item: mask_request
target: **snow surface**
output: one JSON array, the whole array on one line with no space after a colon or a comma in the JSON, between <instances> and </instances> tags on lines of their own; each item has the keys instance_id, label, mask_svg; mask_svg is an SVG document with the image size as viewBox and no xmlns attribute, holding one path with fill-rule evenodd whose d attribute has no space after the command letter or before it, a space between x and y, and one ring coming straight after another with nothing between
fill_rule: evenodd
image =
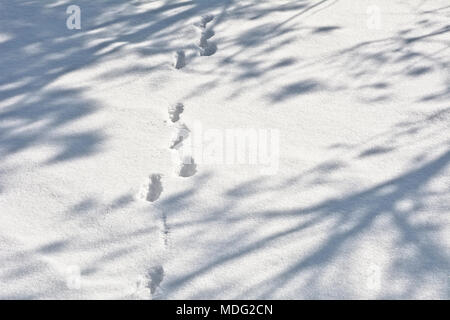
<instances>
[{"instance_id":1,"label":"snow surface","mask_svg":"<svg viewBox=\"0 0 450 320\"><path fill-rule=\"evenodd\" d=\"M308 298L365 299L380 298L447 299L450 292L449 252L450 242L450 147L449 8L447 0L357 0L241 0L153 1L83 0L73 1L0 0L0 299L187 299ZM187 163L177 166L173 159L181 149L169 149L175 128L185 125L192 129L195 123L216 130L243 128L279 130L279 166L274 175L262 174L260 165L246 165ZM81 30L66 29L67 7L73 3L81 7ZM172 124L167 110L180 102L185 106L179 123ZM179 69L174 68L174 55L182 49L185 55ZM379 26L371 20L379 12Z\"/></svg>"}]
</instances>

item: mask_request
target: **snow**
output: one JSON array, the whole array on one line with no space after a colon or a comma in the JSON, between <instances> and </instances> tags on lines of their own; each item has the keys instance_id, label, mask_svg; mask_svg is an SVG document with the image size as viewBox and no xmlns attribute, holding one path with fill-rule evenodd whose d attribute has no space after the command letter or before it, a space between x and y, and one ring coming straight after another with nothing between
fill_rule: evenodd
<instances>
[{"instance_id":1,"label":"snow","mask_svg":"<svg viewBox=\"0 0 450 320\"><path fill-rule=\"evenodd\" d=\"M450 209L449 7L447 1L255 0L77 1L81 15L81 30L66 28L68 1L0 1L0 299L352 299L449 299ZM226 157L239 149L226 149L226 133L247 134L268 147L268 156L242 163ZM195 137L200 137L203 154L197 153ZM174 137L183 140L171 149ZM215 156L224 150L223 161Z\"/></svg>"}]
</instances>

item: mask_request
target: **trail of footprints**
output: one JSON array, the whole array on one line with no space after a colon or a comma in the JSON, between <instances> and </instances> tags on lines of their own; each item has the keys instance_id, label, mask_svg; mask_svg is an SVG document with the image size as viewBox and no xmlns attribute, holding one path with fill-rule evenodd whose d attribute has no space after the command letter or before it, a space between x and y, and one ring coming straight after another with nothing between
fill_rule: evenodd
<instances>
[{"instance_id":1,"label":"trail of footprints","mask_svg":"<svg viewBox=\"0 0 450 320\"><path fill-rule=\"evenodd\" d=\"M184 106L181 102L168 107L168 114L170 121L174 124L174 128L172 138L169 147L172 151L182 155L183 142L189 137L190 131L186 124L180 121L181 115L184 111ZM211 56L216 52L217 46L212 42L208 40L215 35L213 29L206 26L214 19L213 15L208 14L201 16L200 21L193 24L200 30L200 37L197 45L200 50L200 56ZM150 202L154 202L158 200L163 190L161 174L151 174L146 182L144 183L139 192L139 198ZM197 171L197 166L192 156L183 156L179 164L175 169L176 174L181 177L192 177ZM173 65L175 69L182 69L186 64L186 56L184 50L179 50L174 53L174 60Z\"/></svg>"},{"instance_id":2,"label":"trail of footprints","mask_svg":"<svg viewBox=\"0 0 450 320\"><path fill-rule=\"evenodd\" d=\"M196 174L197 170L197 166L193 157L189 155L185 155L183 148L183 142L189 137L190 131L186 124L181 121L180 122L181 114L184 110L184 106L181 102L176 104L168 108L168 115L170 120L173 124L173 133L169 148L174 154L174 159L179 159L179 163L175 168L176 175L182 177L190 177ZM154 202L158 200L163 190L162 179L162 175L155 173L150 175L146 181L143 184L139 191L138 198L145 201Z\"/></svg>"},{"instance_id":3,"label":"trail of footprints","mask_svg":"<svg viewBox=\"0 0 450 320\"><path fill-rule=\"evenodd\" d=\"M148 179L143 185L139 192L139 198L147 201L152 202L156 201L162 193L163 189L161 181L161 175L159 174L151 174Z\"/></svg>"},{"instance_id":4,"label":"trail of footprints","mask_svg":"<svg viewBox=\"0 0 450 320\"><path fill-rule=\"evenodd\" d=\"M196 174L197 170L197 166L193 157L189 155L184 155L183 148L183 142L189 137L190 131L187 125L181 121L181 115L184 111L184 105L181 103L177 103L168 107L168 117L173 126L173 133L169 148L176 158L180 160L175 169L175 174L180 177L190 177ZM199 22L194 24L200 31L200 37L197 44L200 56L211 56L217 51L217 47L215 43L209 40L215 35L213 29L206 26L214 19L214 16L209 14L201 17ZM138 198L145 201L154 202L158 200L163 191L162 174L156 173L150 175L140 188ZM159 265L149 269L144 283L140 282L137 287L144 286L149 289L152 296L155 294L164 277L164 270L163 266ZM180 69L186 65L186 56L184 50L179 50L174 53L174 57L173 68ZM167 248L168 245L169 228L166 215L163 211L163 233L164 243Z\"/></svg>"},{"instance_id":5,"label":"trail of footprints","mask_svg":"<svg viewBox=\"0 0 450 320\"><path fill-rule=\"evenodd\" d=\"M174 122L174 131L171 142L170 147L175 154L174 157L180 160L179 165L175 168L175 172L178 176L183 177L189 177L194 175L197 170L197 166L192 156L184 154L183 146L183 142L189 137L190 131L188 127L184 123L180 121L180 115L184 110L184 105L178 102L175 106L169 107L169 117L173 124Z\"/></svg>"},{"instance_id":6,"label":"trail of footprints","mask_svg":"<svg viewBox=\"0 0 450 320\"><path fill-rule=\"evenodd\" d=\"M212 28L207 27L208 23L209 23L214 19L213 15L208 14L202 16L199 21L193 24L200 30L200 36L198 41L196 45L199 50L199 56L212 56L217 50L217 45L210 40L215 34ZM174 53L174 60L173 65L175 69L179 69L183 68L186 64L186 56L184 50L179 50Z\"/></svg>"},{"instance_id":7,"label":"trail of footprints","mask_svg":"<svg viewBox=\"0 0 450 320\"><path fill-rule=\"evenodd\" d=\"M188 137L190 132L187 126L181 120L181 115L184 110L184 105L180 102L168 108L168 115L170 120L173 124L174 133L169 148L180 161L178 165L175 169L175 173L181 177L192 177L197 171L197 166L192 156L183 156L183 141ZM145 182L139 191L138 198L145 201L154 202L158 200L163 190L162 179L162 174L151 174ZM149 289L152 298L156 296L156 293L164 277L164 269L162 265L158 265L149 269L145 278L147 280L138 282L138 293L142 287ZM167 221L167 216L164 211L162 214L162 236L164 241L164 245L167 249L169 242L169 227Z\"/></svg>"},{"instance_id":8,"label":"trail of footprints","mask_svg":"<svg viewBox=\"0 0 450 320\"><path fill-rule=\"evenodd\" d=\"M168 108L168 116L173 125L173 136L169 148L176 158L180 161L175 170L176 175L180 177L190 177L196 174L197 170L197 166L192 156L183 156L183 141L188 137L190 132L187 126L181 120L181 115L184 110L184 105L180 102ZM137 198L150 202L154 202L158 200L163 190L162 179L162 174L155 173L150 175L141 187ZM143 287L150 290L151 297L154 297L164 277L164 269L162 265L150 268L145 278L147 280L138 282L138 293ZM167 248L169 244L169 227L167 221L167 216L164 211L162 214L162 235L164 242L164 246Z\"/></svg>"}]
</instances>

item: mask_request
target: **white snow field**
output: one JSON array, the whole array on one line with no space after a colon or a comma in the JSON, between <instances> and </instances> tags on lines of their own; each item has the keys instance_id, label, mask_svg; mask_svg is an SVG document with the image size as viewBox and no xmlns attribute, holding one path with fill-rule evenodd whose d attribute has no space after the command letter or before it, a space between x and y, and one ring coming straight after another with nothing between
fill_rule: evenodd
<instances>
[{"instance_id":1,"label":"white snow field","mask_svg":"<svg viewBox=\"0 0 450 320\"><path fill-rule=\"evenodd\" d=\"M0 299L448 299L450 291L450 8L448 0L164 0L80 0L74 1L0 0ZM268 162L220 162L218 154L226 148L210 137L238 131L266 133L273 139ZM187 148L202 126L202 147L217 143L209 162L187 153L183 163L175 157ZM78 17L69 5L79 6L81 29L70 29Z\"/></svg>"}]
</instances>

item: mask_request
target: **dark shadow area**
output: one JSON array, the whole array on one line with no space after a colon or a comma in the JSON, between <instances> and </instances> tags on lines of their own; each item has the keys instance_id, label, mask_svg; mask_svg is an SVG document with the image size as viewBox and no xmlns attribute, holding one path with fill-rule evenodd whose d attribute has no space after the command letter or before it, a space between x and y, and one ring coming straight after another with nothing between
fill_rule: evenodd
<instances>
[{"instance_id":1,"label":"dark shadow area","mask_svg":"<svg viewBox=\"0 0 450 320\"><path fill-rule=\"evenodd\" d=\"M388 148L380 146L378 147L374 147L364 151L358 156L362 158L367 157L368 157L380 154L387 153L393 150L392 148Z\"/></svg>"},{"instance_id":2,"label":"dark shadow area","mask_svg":"<svg viewBox=\"0 0 450 320\"><path fill-rule=\"evenodd\" d=\"M326 33L334 31L340 29L340 27L338 26L326 26L324 27L320 27L316 28L311 32L314 33Z\"/></svg>"},{"instance_id":3,"label":"dark shadow area","mask_svg":"<svg viewBox=\"0 0 450 320\"><path fill-rule=\"evenodd\" d=\"M84 88L78 83L74 83L73 87L65 87L54 85L57 80L73 71L86 67L101 59L94 53L101 48L86 48L87 40L76 31L67 30L65 23L65 6L54 7L38 1L9 1L0 3L0 29L8 36L7 40L0 43L2 71L0 78L0 159L4 160L20 152L37 147L50 145L55 147L54 155L49 152L47 161L42 164L47 165L93 155L100 151L100 145L107 139L101 129L84 130L68 133L64 130L83 119L95 113L101 106L98 102L85 98L83 94Z\"/></svg>"},{"instance_id":4,"label":"dark shadow area","mask_svg":"<svg viewBox=\"0 0 450 320\"><path fill-rule=\"evenodd\" d=\"M317 91L323 88L319 81L308 79L309 80L304 80L285 86L279 90L279 92L273 95L271 98L273 102L283 101L292 97Z\"/></svg>"}]
</instances>

